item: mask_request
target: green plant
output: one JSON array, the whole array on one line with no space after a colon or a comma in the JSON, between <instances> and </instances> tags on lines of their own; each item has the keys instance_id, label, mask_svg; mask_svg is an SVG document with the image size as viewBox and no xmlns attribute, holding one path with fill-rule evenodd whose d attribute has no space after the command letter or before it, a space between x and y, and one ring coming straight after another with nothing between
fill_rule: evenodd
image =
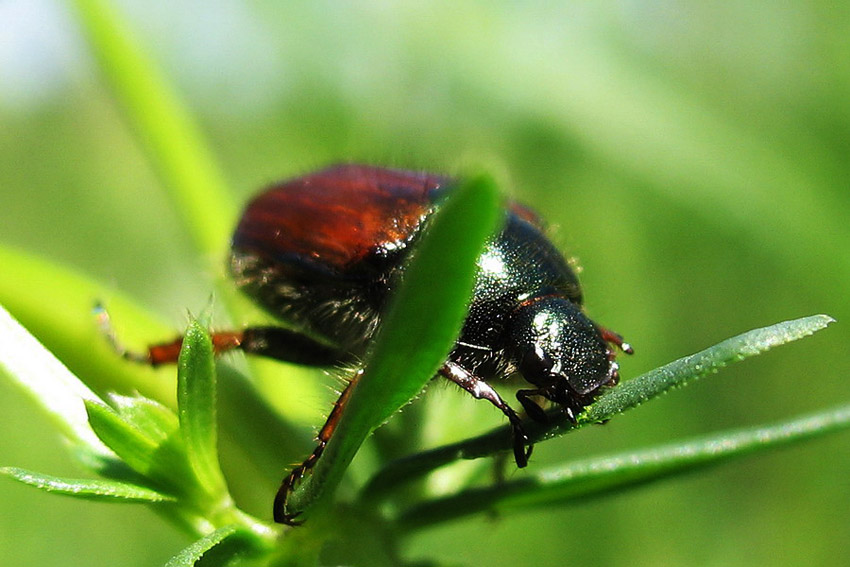
<instances>
[{"instance_id":1,"label":"green plant","mask_svg":"<svg viewBox=\"0 0 850 567\"><path fill-rule=\"evenodd\" d=\"M487 510L549 505L664 477L752 450L837 429L847 424L847 407L771 427L718 435L709 439L566 465L491 487L470 486L447 498L434 498L424 486L409 488L409 482L461 457L487 456L505 448L506 430L397 460L387 458L357 498L346 504L333 504L329 497L364 436L420 390L452 339L463 304L463 286L449 291L455 299L437 298L413 289L429 278L409 278L408 300L397 308L444 315L431 329L433 350L418 371L408 371L409 346L388 343L406 334L387 331L368 364L362 383L372 390L347 415L352 428L339 431L336 452L328 450L317 473L301 486L298 496L305 503L319 499L305 528L283 531L242 513L233 505L219 472L215 453L214 378L204 325L192 324L176 389L156 385L148 370L121 363L105 346L93 348L90 375L78 376L99 393L84 388L78 379L56 368L52 358L9 320L3 337L5 370L52 410L78 457L105 480L68 481L8 468L6 474L46 489L86 497L146 503L200 539L173 560L175 564L190 564L199 558L222 561L239 552L258 561L309 563L321 550L343 561L358 562L357 556L345 555L355 548L373 564L396 561L394 545L416 530L460 515ZM98 2L80 2L98 53L118 95L191 228L200 253L214 260L220 257L235 206L223 195L221 180L184 114L157 80L149 64L137 55L116 21ZM31 257L4 252L4 267L19 276L4 302L56 352L79 350L79 344L100 344L86 311L106 287L50 267ZM826 325L829 318L815 317L755 331L628 382L602 398L581 416L580 425L602 420L727 362L806 335ZM295 461L309 448L309 433L270 414L262 426L251 420L223 425L230 435L243 435L257 461L272 452L286 453ZM457 230L431 234L427 242L450 239L454 254L464 242L472 253L487 234L487 217L496 207L492 188L484 180L472 185L476 211L482 211L479 235L459 235ZM139 333L161 336L151 314L118 299L109 301ZM229 386L240 393L226 398L224 404L245 404L257 397L247 382L236 372L225 367ZM400 445L420 430L414 409L402 415L407 423L395 440ZM51 286L38 294L26 274L38 275ZM102 394L111 390L145 392L146 398ZM565 428L535 432L540 438L565 432ZM388 387L375 376L406 381ZM76 306L66 314L53 312L55 305ZM418 318L398 315L401 326ZM53 305L38 301L49 293ZM404 374L392 369L404 362ZM394 450L377 448L389 457ZM51 405L58 395L64 402Z\"/></svg>"}]
</instances>

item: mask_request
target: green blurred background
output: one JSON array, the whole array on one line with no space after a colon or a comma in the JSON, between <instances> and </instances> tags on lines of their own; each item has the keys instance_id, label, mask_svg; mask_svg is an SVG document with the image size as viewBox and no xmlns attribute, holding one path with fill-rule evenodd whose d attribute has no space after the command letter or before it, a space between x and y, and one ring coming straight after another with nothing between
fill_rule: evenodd
<instances>
[{"instance_id":1,"label":"green blurred background","mask_svg":"<svg viewBox=\"0 0 850 567\"><path fill-rule=\"evenodd\" d=\"M624 334L638 353L621 364L626 378L748 329L823 311L840 320L828 332L738 365L612 421L537 447L533 466L778 419L848 402L850 238L850 4L811 2L794 4L671 2L532 3L528 2L238 2L234 0L149 3L128 0L116 3L196 116L238 202L275 180L342 160L451 172L483 163L511 194L541 211L554 227L553 240L580 260L589 313ZM49 0L0 2L0 241L83 271L134 297L179 328L187 311L204 308L212 286L141 148L99 76L70 6ZM850 565L850 436L841 434L597 501L498 519L477 518L433 529L412 540L405 555L490 565L760 565ZM0 556L7 565L157 565L189 542L143 507L87 503L51 496L0 478ZM72 477L81 474L35 406L5 382L0 382L0 462ZM326 410L326 395L298 400L315 416ZM456 394L447 389L430 393L439 398Z\"/></svg>"}]
</instances>

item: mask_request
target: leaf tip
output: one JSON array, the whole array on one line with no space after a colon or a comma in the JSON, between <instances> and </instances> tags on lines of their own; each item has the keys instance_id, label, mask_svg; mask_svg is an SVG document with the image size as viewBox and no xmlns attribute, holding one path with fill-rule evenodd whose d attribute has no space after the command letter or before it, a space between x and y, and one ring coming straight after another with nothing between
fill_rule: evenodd
<instances>
[{"instance_id":1,"label":"leaf tip","mask_svg":"<svg viewBox=\"0 0 850 567\"><path fill-rule=\"evenodd\" d=\"M816 316L823 321L825 327L826 326L837 322L837 319L827 314L820 314Z\"/></svg>"}]
</instances>

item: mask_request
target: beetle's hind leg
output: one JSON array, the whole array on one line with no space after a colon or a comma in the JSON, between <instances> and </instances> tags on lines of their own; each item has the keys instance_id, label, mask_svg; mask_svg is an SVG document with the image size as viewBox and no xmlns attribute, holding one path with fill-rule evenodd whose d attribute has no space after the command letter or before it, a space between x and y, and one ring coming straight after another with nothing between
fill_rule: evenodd
<instances>
[{"instance_id":1,"label":"beetle's hind leg","mask_svg":"<svg viewBox=\"0 0 850 567\"><path fill-rule=\"evenodd\" d=\"M477 399L486 399L503 412L509 420L513 430L514 452L515 461L519 468L525 467L531 454L533 447L519 417L515 412L486 381L472 374L456 363L448 362L439 370L439 374L458 385Z\"/></svg>"},{"instance_id":2,"label":"beetle's hind leg","mask_svg":"<svg viewBox=\"0 0 850 567\"><path fill-rule=\"evenodd\" d=\"M349 400L353 387L359 379L361 373L359 371L347 385L336 402L325 423L317 435L317 446L308 458L301 464L292 470L288 476L283 480L274 500L273 510L274 522L294 526L303 523L296 519L301 512L290 513L285 510L288 497L299 481L315 466L322 454L327 444L337 427L340 419Z\"/></svg>"},{"instance_id":3,"label":"beetle's hind leg","mask_svg":"<svg viewBox=\"0 0 850 567\"><path fill-rule=\"evenodd\" d=\"M211 333L214 353L218 355L237 349L249 354L257 355L295 364L309 366L329 366L347 361L347 357L337 349L296 331L273 326L247 327L240 331L223 331ZM108 312L100 305L96 305L94 313L102 332L118 355L133 362L156 366L177 362L184 337L178 337L171 341L150 345L146 352L137 352L125 348L117 338L111 323Z\"/></svg>"}]
</instances>

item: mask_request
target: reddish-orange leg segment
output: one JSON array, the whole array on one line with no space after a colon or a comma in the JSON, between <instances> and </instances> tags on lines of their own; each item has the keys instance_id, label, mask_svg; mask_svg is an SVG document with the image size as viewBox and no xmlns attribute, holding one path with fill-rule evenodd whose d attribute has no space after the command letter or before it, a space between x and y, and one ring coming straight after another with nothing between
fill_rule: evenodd
<instances>
[{"instance_id":1,"label":"reddish-orange leg segment","mask_svg":"<svg viewBox=\"0 0 850 567\"><path fill-rule=\"evenodd\" d=\"M254 354L296 364L310 366L328 366L348 362L349 358L333 347L329 346L296 331L277 327L249 327L239 331L223 331L211 333L214 353L218 355L237 349L249 354ZM155 366L177 362L184 337L178 337L169 342L159 343L149 346L146 353L132 351L126 348L118 340L112 327L108 312L102 306L97 305L94 310L99 327L116 352L125 359L135 362Z\"/></svg>"},{"instance_id":2,"label":"reddish-orange leg segment","mask_svg":"<svg viewBox=\"0 0 850 567\"><path fill-rule=\"evenodd\" d=\"M273 511L275 522L293 526L303 523L296 520L300 512L290 514L286 512L286 505L288 497L294 488L296 483L309 471L315 466L336 429L345 407L349 400L353 387L359 379L362 372L358 372L355 376L347 385L335 403L333 408L325 423L317 435L317 446L308 458L298 466L283 480L274 500Z\"/></svg>"}]
</instances>

